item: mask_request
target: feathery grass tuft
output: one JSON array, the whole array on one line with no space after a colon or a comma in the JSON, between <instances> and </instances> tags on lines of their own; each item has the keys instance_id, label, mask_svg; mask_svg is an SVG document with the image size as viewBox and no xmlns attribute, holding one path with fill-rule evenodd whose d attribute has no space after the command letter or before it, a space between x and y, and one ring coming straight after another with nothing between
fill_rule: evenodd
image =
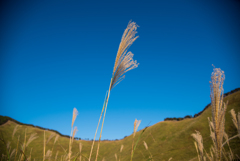
<instances>
[{"instance_id":1,"label":"feathery grass tuft","mask_svg":"<svg viewBox=\"0 0 240 161\"><path fill-rule=\"evenodd\" d=\"M141 120L139 120L135 119L134 124L134 130L133 135L135 138L135 135L139 126L141 122Z\"/></svg>"},{"instance_id":2,"label":"feathery grass tuft","mask_svg":"<svg viewBox=\"0 0 240 161\"><path fill-rule=\"evenodd\" d=\"M26 144L26 147L34 140L39 136L35 136L38 134L36 133L33 134L32 133L28 140Z\"/></svg>"},{"instance_id":3,"label":"feathery grass tuft","mask_svg":"<svg viewBox=\"0 0 240 161\"><path fill-rule=\"evenodd\" d=\"M120 151L121 153L124 147L124 145L121 145Z\"/></svg>"},{"instance_id":4,"label":"feathery grass tuft","mask_svg":"<svg viewBox=\"0 0 240 161\"><path fill-rule=\"evenodd\" d=\"M231 109L230 114L231 112L232 120L233 122L238 131L239 137L240 139L240 112L238 112L238 117L237 119L236 114L234 110L235 109Z\"/></svg>"},{"instance_id":5,"label":"feathery grass tuft","mask_svg":"<svg viewBox=\"0 0 240 161\"><path fill-rule=\"evenodd\" d=\"M203 149L204 148L203 145L203 141L202 136L199 131L196 131L196 133L193 133L192 136L196 141L197 142L194 142L198 155L199 161L201 160L205 160L202 158L204 158ZM200 151L200 156L199 154Z\"/></svg>"},{"instance_id":6,"label":"feathery grass tuft","mask_svg":"<svg viewBox=\"0 0 240 161\"><path fill-rule=\"evenodd\" d=\"M115 86L122 80L126 77L125 76L124 74L128 71L138 67L139 63L138 65L136 61L133 61L133 54L130 52L127 53L128 48L132 45L132 43L140 36L135 36L137 28L138 27L135 22L131 22L131 20L128 25L123 34L119 47L115 61L113 72L113 74L112 81L110 85L110 89L111 89Z\"/></svg>"},{"instance_id":7,"label":"feathery grass tuft","mask_svg":"<svg viewBox=\"0 0 240 161\"><path fill-rule=\"evenodd\" d=\"M139 120L135 119L134 124L133 138L132 145L131 157L131 161L132 161L133 156L135 148L136 148L136 144L134 147L134 141L135 135L139 126L141 122L141 120ZM141 134L145 131L144 129L143 132ZM141 136L140 134L139 139Z\"/></svg>"},{"instance_id":8,"label":"feathery grass tuft","mask_svg":"<svg viewBox=\"0 0 240 161\"><path fill-rule=\"evenodd\" d=\"M75 107L73 111L72 122L71 127L73 127L73 125L78 114L78 112L76 108Z\"/></svg>"}]
</instances>

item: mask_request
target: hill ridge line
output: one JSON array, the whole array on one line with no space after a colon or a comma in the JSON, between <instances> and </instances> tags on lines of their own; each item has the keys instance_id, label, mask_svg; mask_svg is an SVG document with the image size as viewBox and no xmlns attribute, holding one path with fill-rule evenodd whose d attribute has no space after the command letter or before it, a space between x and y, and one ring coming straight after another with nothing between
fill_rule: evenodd
<instances>
[{"instance_id":1,"label":"hill ridge line","mask_svg":"<svg viewBox=\"0 0 240 161\"><path fill-rule=\"evenodd\" d=\"M49 131L54 132L60 135L60 136L70 138L70 136L68 135L64 135L57 131L52 129L45 128L38 126L36 126L32 124L25 124L18 121L10 117L6 116L4 116L0 115L0 126L1 126L9 121L9 120L16 123L17 124L22 125L29 126L37 128L44 130L45 130ZM224 93L224 98L239 91L240 91L240 88L236 88L236 89L229 91L231 92ZM193 118L200 116L211 104L210 102L203 110L196 114L195 114ZM169 121L171 120L163 120L165 121L161 121L159 122ZM121 139L116 139L119 140L125 139L123 138ZM108 141L112 141L110 140L105 140ZM88 141L87 139L86 141Z\"/></svg>"}]
</instances>

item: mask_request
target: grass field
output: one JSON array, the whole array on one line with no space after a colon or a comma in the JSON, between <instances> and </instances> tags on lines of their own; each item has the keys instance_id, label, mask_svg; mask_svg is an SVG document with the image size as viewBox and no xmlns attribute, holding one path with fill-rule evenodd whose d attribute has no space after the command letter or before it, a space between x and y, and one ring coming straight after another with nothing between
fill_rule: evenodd
<instances>
[{"instance_id":1,"label":"grass field","mask_svg":"<svg viewBox=\"0 0 240 161\"><path fill-rule=\"evenodd\" d=\"M202 133L204 147L208 152L212 143L207 117L211 117L211 106L204 111L201 115L195 118L191 118L180 121L166 121L160 122L147 128L143 134L134 153L133 160L140 161L146 161L150 154L144 147L143 140L148 144L148 149L151 153L154 161L166 161L172 157L172 160L181 161L197 160L197 153L194 144L194 140L191 135L196 130ZM24 143L24 137L25 129L27 129L27 140L31 134L36 133L38 137L30 143L26 149L26 155L29 156L32 148L31 158L37 160L43 160L43 146L44 130L24 125L20 125L12 141L12 134L14 129L17 124L9 120L8 122L0 126L0 130L2 133L5 140L11 142L11 150L17 146L17 136L20 136L20 143ZM116 152L117 157L123 161L129 161L131 157L132 141L132 135L129 136L119 141L102 141L100 147L98 160L101 161L105 158L105 161L116 161L115 154ZM224 98L224 101L229 101L226 116L226 132L230 137L237 134L237 130L234 126L231 115L229 111L233 108L236 112L240 111L240 90ZM69 142L69 138L63 137L59 137L54 146L53 146L55 135L48 143L46 146L46 151L53 148L52 160L55 160L55 156L58 150L58 160L60 160L61 156L65 154L63 149L68 150ZM92 141L78 140L74 140L72 150L73 154L77 154L79 151L79 143L82 143L82 155L88 158L92 143ZM230 141L230 146L235 154L240 154L240 138L236 138ZM56 135L56 133L50 131L46 131L46 140L52 133ZM5 154L5 146L1 143L0 145L1 149L1 153ZM140 135L141 131L136 132L135 143L139 135ZM95 146L92 155L95 156L97 146ZM124 145L121 154L120 151L121 145ZM80 160L84 160L83 156ZM95 160L94 156L91 160Z\"/></svg>"}]
</instances>

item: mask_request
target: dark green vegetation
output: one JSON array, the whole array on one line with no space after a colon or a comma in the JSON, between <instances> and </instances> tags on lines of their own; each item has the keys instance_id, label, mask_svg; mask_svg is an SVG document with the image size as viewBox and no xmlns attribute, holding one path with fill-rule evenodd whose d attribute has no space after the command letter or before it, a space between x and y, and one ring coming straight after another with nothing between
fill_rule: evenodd
<instances>
[{"instance_id":1,"label":"dark green vegetation","mask_svg":"<svg viewBox=\"0 0 240 161\"><path fill-rule=\"evenodd\" d=\"M197 117L191 118L186 118L180 121L163 121L149 127L145 131L139 141L133 156L133 161L146 161L149 156L149 152L144 148L143 141L147 142L148 149L151 153L154 161L166 161L172 157L172 161L197 161L197 153L194 144L194 140L191 134L196 132L195 130L199 131L203 137L204 148L209 152L209 149L212 144L212 139L211 141L209 126L207 118L211 116L211 107L209 104ZM17 137L20 136L20 143L23 143L24 139L25 130L27 127L27 140L32 133L37 133L38 138L32 141L26 149L26 155L29 156L32 147L32 161L35 157L35 161L42 160L43 154L43 138L44 130L35 126L22 124L8 117L0 116L0 122L3 123L0 127L0 131L3 135L3 139L10 142L11 149L17 148ZM115 141L103 141L101 142L98 160L102 161L104 156L105 161L116 161L115 154L117 154L117 158L123 161L129 161L131 157L132 141L132 135L131 135L121 140ZM238 88L224 98L224 102L229 101L227 111L225 116L226 120L225 129L226 133L231 137L237 134L237 130L233 124L231 115L229 111L233 108L237 113L240 112L240 92ZM69 137L59 137L59 138L53 148L54 136L46 146L46 150L54 148L53 149L52 160L55 158L55 155L59 150L58 161L64 153L64 149L68 150L69 142ZM75 140L72 147L73 155L77 154L79 151L79 143L81 142L83 146L82 149L82 155L88 158L90 150L93 141ZM234 154L240 154L240 138L236 138L230 141L230 146ZM5 146L0 141L0 158L6 150ZM13 129L18 123L20 126L15 134L13 140L12 137ZM49 130L50 131L46 131L46 140L52 133L59 134L58 132ZM94 147L91 161L95 160L97 146ZM136 142L141 132L142 131L136 132L135 141ZM125 146L120 154L120 149L121 145ZM82 161L85 159L82 156ZM225 147L228 149L226 144Z\"/></svg>"}]
</instances>

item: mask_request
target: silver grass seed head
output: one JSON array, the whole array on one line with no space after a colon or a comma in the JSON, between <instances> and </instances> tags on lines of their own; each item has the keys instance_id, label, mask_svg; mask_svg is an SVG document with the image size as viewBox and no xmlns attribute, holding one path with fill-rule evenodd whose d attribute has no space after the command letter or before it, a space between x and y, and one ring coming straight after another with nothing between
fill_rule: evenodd
<instances>
[{"instance_id":1,"label":"silver grass seed head","mask_svg":"<svg viewBox=\"0 0 240 161\"><path fill-rule=\"evenodd\" d=\"M45 159L47 159L51 157L52 155L52 151L50 150L48 150L45 156Z\"/></svg>"},{"instance_id":2,"label":"silver grass seed head","mask_svg":"<svg viewBox=\"0 0 240 161\"><path fill-rule=\"evenodd\" d=\"M135 119L134 124L134 131L133 135L135 138L135 135L139 126L141 122L141 120L139 120Z\"/></svg>"},{"instance_id":3,"label":"silver grass seed head","mask_svg":"<svg viewBox=\"0 0 240 161\"><path fill-rule=\"evenodd\" d=\"M148 146L146 142L144 141L143 140L144 147L145 145L146 150L148 150Z\"/></svg>"},{"instance_id":4,"label":"silver grass seed head","mask_svg":"<svg viewBox=\"0 0 240 161\"><path fill-rule=\"evenodd\" d=\"M59 135L56 135L54 142L54 144L55 144L59 137Z\"/></svg>"},{"instance_id":5,"label":"silver grass seed head","mask_svg":"<svg viewBox=\"0 0 240 161\"><path fill-rule=\"evenodd\" d=\"M73 142L74 138L75 135L78 130L77 131L77 127L74 127L73 134L72 135L71 142Z\"/></svg>"},{"instance_id":6,"label":"silver grass seed head","mask_svg":"<svg viewBox=\"0 0 240 161\"><path fill-rule=\"evenodd\" d=\"M47 145L49 141L54 137L54 133L51 133L51 134L48 139L46 143Z\"/></svg>"},{"instance_id":7,"label":"silver grass seed head","mask_svg":"<svg viewBox=\"0 0 240 161\"><path fill-rule=\"evenodd\" d=\"M26 147L34 140L39 136L35 136L38 134L36 133L33 134L32 133L28 140L26 144Z\"/></svg>"},{"instance_id":8,"label":"silver grass seed head","mask_svg":"<svg viewBox=\"0 0 240 161\"><path fill-rule=\"evenodd\" d=\"M73 125L78 114L78 112L76 108L74 106L73 113L72 122L71 127L73 127Z\"/></svg>"},{"instance_id":9,"label":"silver grass seed head","mask_svg":"<svg viewBox=\"0 0 240 161\"><path fill-rule=\"evenodd\" d=\"M120 152L122 152L124 145L122 143L120 150Z\"/></svg>"},{"instance_id":10,"label":"silver grass seed head","mask_svg":"<svg viewBox=\"0 0 240 161\"><path fill-rule=\"evenodd\" d=\"M16 125L13 131L12 138L12 140L16 132L18 127L20 126L18 125Z\"/></svg>"},{"instance_id":11,"label":"silver grass seed head","mask_svg":"<svg viewBox=\"0 0 240 161\"><path fill-rule=\"evenodd\" d=\"M10 158L12 158L14 153L16 152L16 148L15 150L14 148L10 155Z\"/></svg>"},{"instance_id":12,"label":"silver grass seed head","mask_svg":"<svg viewBox=\"0 0 240 161\"><path fill-rule=\"evenodd\" d=\"M232 120L236 128L238 129L238 123L235 111L233 110L235 109L231 109L230 111L232 118Z\"/></svg>"},{"instance_id":13,"label":"silver grass seed head","mask_svg":"<svg viewBox=\"0 0 240 161\"><path fill-rule=\"evenodd\" d=\"M128 71L138 67L137 61L133 61L133 55L131 52L127 52L128 49L132 44L138 37L139 36L135 37L135 35L137 32L136 30L138 26L137 26L135 22L131 22L131 20L128 25L123 34L119 47L115 61L113 72L112 83L111 81L110 89L114 88L117 84L125 78L125 76L124 74Z\"/></svg>"},{"instance_id":14,"label":"silver grass seed head","mask_svg":"<svg viewBox=\"0 0 240 161\"><path fill-rule=\"evenodd\" d=\"M220 68L216 68L214 67L211 77L210 85L211 89L211 99L213 108L217 108L217 107L214 106L216 106L215 103L219 103L220 107L218 107L219 108L221 108L223 93L224 92L223 89L223 85L225 78L224 70L223 72ZM220 97L220 101L219 99Z\"/></svg>"},{"instance_id":15,"label":"silver grass seed head","mask_svg":"<svg viewBox=\"0 0 240 161\"><path fill-rule=\"evenodd\" d=\"M203 143L202 136L199 131L196 131L196 133L193 133L192 136L196 141L198 146L198 148L200 152L200 154L203 154Z\"/></svg>"}]
</instances>

